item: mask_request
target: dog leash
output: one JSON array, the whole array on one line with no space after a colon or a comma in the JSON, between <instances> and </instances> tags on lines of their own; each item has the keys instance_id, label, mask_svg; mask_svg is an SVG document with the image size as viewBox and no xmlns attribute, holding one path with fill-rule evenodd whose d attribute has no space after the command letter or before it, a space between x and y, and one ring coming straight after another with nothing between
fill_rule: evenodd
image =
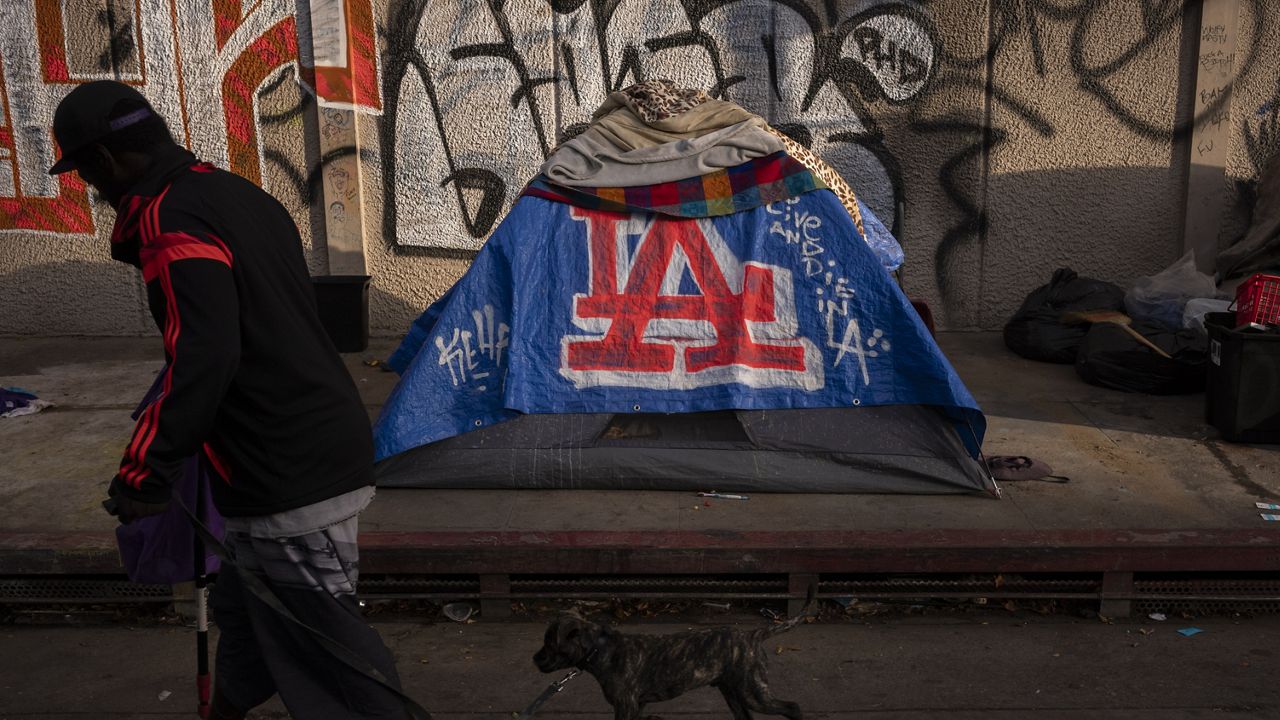
<instances>
[{"instance_id":1,"label":"dog leash","mask_svg":"<svg viewBox=\"0 0 1280 720\"><path fill-rule=\"evenodd\" d=\"M563 690L564 686L571 680L581 673L582 669L574 668L564 677L551 683L518 717L517 720L531 720L534 716L537 710L549 699Z\"/></svg>"},{"instance_id":2,"label":"dog leash","mask_svg":"<svg viewBox=\"0 0 1280 720\"><path fill-rule=\"evenodd\" d=\"M413 720L433 720L431 714L414 700L390 683L382 673L367 660L341 643L299 619L261 578L240 566L233 561L227 548L191 511L179 498L175 497L171 500L178 505L192 523L196 535L217 555L224 565L234 568L242 581L252 594L281 617L310 635L331 656L385 689L397 697ZM108 512L115 515L115 503L113 497L102 504Z\"/></svg>"}]
</instances>

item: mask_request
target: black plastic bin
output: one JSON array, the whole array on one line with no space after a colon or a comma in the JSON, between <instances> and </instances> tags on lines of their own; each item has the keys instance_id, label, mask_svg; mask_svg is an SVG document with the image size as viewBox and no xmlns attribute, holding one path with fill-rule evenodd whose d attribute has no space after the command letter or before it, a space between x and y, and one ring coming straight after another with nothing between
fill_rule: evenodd
<instances>
[{"instance_id":1,"label":"black plastic bin","mask_svg":"<svg viewBox=\"0 0 1280 720\"><path fill-rule=\"evenodd\" d=\"M333 275L312 277L320 320L339 352L361 352L367 348L369 331L368 294L369 275Z\"/></svg>"},{"instance_id":2,"label":"black plastic bin","mask_svg":"<svg viewBox=\"0 0 1280 720\"><path fill-rule=\"evenodd\" d=\"M1209 313L1205 318L1210 340L1210 356L1206 393L1206 419L1227 441L1252 443L1280 443L1280 333L1264 333L1235 330L1235 313Z\"/></svg>"}]
</instances>

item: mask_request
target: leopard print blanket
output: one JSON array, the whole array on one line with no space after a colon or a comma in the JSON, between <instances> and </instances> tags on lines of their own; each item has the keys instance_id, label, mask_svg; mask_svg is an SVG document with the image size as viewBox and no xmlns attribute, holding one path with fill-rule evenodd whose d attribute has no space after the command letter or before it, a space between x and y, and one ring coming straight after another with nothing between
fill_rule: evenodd
<instances>
[{"instance_id":1,"label":"leopard print blanket","mask_svg":"<svg viewBox=\"0 0 1280 720\"><path fill-rule=\"evenodd\" d=\"M787 153L799 161L826 183L828 187L837 197L852 219L860 235L866 237L863 221L854 191L836 170L810 150L771 125L765 128L783 143Z\"/></svg>"},{"instance_id":2,"label":"leopard print blanket","mask_svg":"<svg viewBox=\"0 0 1280 720\"><path fill-rule=\"evenodd\" d=\"M617 100L629 107L644 123L651 124L681 114L712 99L710 95L701 89L693 88L683 88L669 80L660 79L638 82L617 92Z\"/></svg>"}]
</instances>

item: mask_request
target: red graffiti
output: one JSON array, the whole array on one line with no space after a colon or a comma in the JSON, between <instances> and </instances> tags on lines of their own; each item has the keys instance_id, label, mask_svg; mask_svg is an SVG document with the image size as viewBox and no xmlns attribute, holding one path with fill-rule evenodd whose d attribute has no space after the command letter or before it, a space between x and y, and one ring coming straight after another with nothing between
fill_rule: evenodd
<instances>
[{"instance_id":1,"label":"red graffiti","mask_svg":"<svg viewBox=\"0 0 1280 720\"><path fill-rule=\"evenodd\" d=\"M8 165L14 197L0 197L0 231L11 230L45 231L59 233L87 234L94 232L94 223L85 183L74 173L67 173L58 177L58 195L51 197L26 195L22 190L22 181L14 138L12 114L7 91L4 65L0 62L0 101L3 105L3 118L10 124L0 125L0 159L7 158L9 162L0 164L0 168Z\"/></svg>"},{"instance_id":2,"label":"red graffiti","mask_svg":"<svg viewBox=\"0 0 1280 720\"><path fill-rule=\"evenodd\" d=\"M257 134L257 122L255 102L257 90L266 79L281 66L297 60L297 39L294 16L283 19L252 42L230 67L223 79L222 91L226 123L230 169L256 183L261 183L260 161Z\"/></svg>"},{"instance_id":3,"label":"red graffiti","mask_svg":"<svg viewBox=\"0 0 1280 720\"><path fill-rule=\"evenodd\" d=\"M677 370L677 351L682 352L683 373L693 373L729 366L802 373L806 371L805 349L800 345L759 343L752 338L747 323L769 323L778 320L775 305L775 271L753 263L741 265L741 291L735 292L726 276L726 269L696 220L657 218L645 231L628 262L625 238L619 243L619 223L628 220L626 215L574 209L574 217L587 220L591 266L591 292L576 299L575 321L608 320L608 328L601 339L567 343L567 370L666 374ZM710 328L715 339L684 336L673 326L664 327L661 321L696 321ZM686 268L701 294L677 294L671 286L671 270L676 270L677 285ZM627 272L619 274L620 260Z\"/></svg>"},{"instance_id":4,"label":"red graffiti","mask_svg":"<svg viewBox=\"0 0 1280 720\"><path fill-rule=\"evenodd\" d=\"M337 66L327 66L318 62L315 68L303 68L304 79L311 82L317 93L324 101L381 110L381 99L377 73L377 54L373 13L370 0L342 0L345 22L346 50L345 57Z\"/></svg>"}]
</instances>

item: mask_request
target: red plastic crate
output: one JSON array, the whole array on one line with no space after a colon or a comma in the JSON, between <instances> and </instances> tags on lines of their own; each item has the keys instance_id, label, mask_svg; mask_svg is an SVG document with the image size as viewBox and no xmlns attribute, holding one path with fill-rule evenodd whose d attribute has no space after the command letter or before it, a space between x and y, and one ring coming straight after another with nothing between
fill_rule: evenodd
<instances>
[{"instance_id":1,"label":"red plastic crate","mask_svg":"<svg viewBox=\"0 0 1280 720\"><path fill-rule=\"evenodd\" d=\"M1236 325L1241 326L1249 323L1270 324L1280 324L1280 277L1261 274L1255 274L1238 287L1236 295Z\"/></svg>"}]
</instances>

